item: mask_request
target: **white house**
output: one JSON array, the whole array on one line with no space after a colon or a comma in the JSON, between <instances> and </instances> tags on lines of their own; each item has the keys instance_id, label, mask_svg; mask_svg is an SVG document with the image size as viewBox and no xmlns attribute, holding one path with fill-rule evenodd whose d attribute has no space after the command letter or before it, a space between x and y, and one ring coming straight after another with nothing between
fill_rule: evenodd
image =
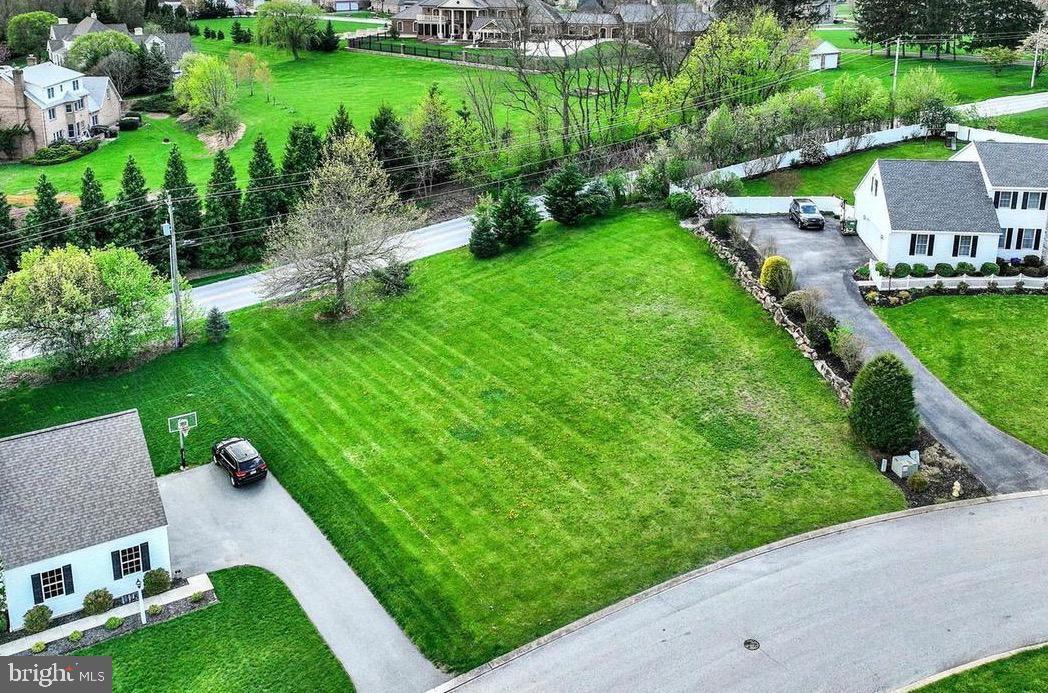
<instances>
[{"instance_id":1,"label":"white house","mask_svg":"<svg viewBox=\"0 0 1048 693\"><path fill-rule=\"evenodd\" d=\"M838 68L841 52L841 50L828 41L823 41L813 48L809 54L809 71L817 71Z\"/></svg>"},{"instance_id":2,"label":"white house","mask_svg":"<svg viewBox=\"0 0 1048 693\"><path fill-rule=\"evenodd\" d=\"M22 628L24 614L36 604L45 604L58 616L81 610L84 596L93 589L106 588L117 598L136 592L136 581L152 568L170 569L167 520L136 409L1 439L0 453L0 554L3 558L10 628Z\"/></svg>"},{"instance_id":3,"label":"white house","mask_svg":"<svg viewBox=\"0 0 1048 693\"><path fill-rule=\"evenodd\" d=\"M1043 235L1048 223L1048 143L985 142L971 142L951 158L955 161L975 162L979 165L987 195L991 200L999 220L1000 232L996 256L1011 260L1029 255L1045 256Z\"/></svg>"},{"instance_id":4,"label":"white house","mask_svg":"<svg viewBox=\"0 0 1048 693\"><path fill-rule=\"evenodd\" d=\"M921 263L931 267L938 263L957 264L964 261L976 266L996 260L1000 229L992 201L987 194L979 164L967 161L877 160L855 190L855 208L857 232L876 259L894 265L903 262L910 264Z\"/></svg>"}]
</instances>

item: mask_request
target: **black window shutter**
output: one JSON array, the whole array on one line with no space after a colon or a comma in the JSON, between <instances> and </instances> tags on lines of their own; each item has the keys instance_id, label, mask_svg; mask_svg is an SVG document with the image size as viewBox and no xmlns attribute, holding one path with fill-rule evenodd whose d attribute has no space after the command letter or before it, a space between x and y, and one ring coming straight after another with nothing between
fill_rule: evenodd
<instances>
[{"instance_id":1,"label":"black window shutter","mask_svg":"<svg viewBox=\"0 0 1048 693\"><path fill-rule=\"evenodd\" d=\"M970 257L976 257L979 237L977 236L973 236L972 239Z\"/></svg>"},{"instance_id":2,"label":"black window shutter","mask_svg":"<svg viewBox=\"0 0 1048 693\"><path fill-rule=\"evenodd\" d=\"M71 566L72 565L68 564L63 566L62 570L64 586L64 594L69 595L75 593Z\"/></svg>"},{"instance_id":3,"label":"black window shutter","mask_svg":"<svg viewBox=\"0 0 1048 693\"><path fill-rule=\"evenodd\" d=\"M1039 250L1040 248L1041 233L1041 229L1036 229L1034 239L1034 250Z\"/></svg>"},{"instance_id":4,"label":"black window shutter","mask_svg":"<svg viewBox=\"0 0 1048 693\"><path fill-rule=\"evenodd\" d=\"M1017 207L1018 198L1018 194L1017 192L1013 192L1011 196L1011 208L1014 209Z\"/></svg>"},{"instance_id":5,"label":"black window shutter","mask_svg":"<svg viewBox=\"0 0 1048 693\"><path fill-rule=\"evenodd\" d=\"M952 254L953 257L957 257L959 252L959 242L960 236L955 234L953 243Z\"/></svg>"},{"instance_id":6,"label":"black window shutter","mask_svg":"<svg viewBox=\"0 0 1048 693\"><path fill-rule=\"evenodd\" d=\"M1029 198L1030 192L1023 192L1021 209L1028 209Z\"/></svg>"},{"instance_id":7,"label":"black window shutter","mask_svg":"<svg viewBox=\"0 0 1048 693\"><path fill-rule=\"evenodd\" d=\"M1010 249L1012 241L1013 231L1011 227L1006 230L1006 235L1004 249Z\"/></svg>"},{"instance_id":8,"label":"black window shutter","mask_svg":"<svg viewBox=\"0 0 1048 693\"><path fill-rule=\"evenodd\" d=\"M933 255L934 251L935 235L933 234L929 234L928 238L927 255L929 256Z\"/></svg>"},{"instance_id":9,"label":"black window shutter","mask_svg":"<svg viewBox=\"0 0 1048 693\"><path fill-rule=\"evenodd\" d=\"M111 551L111 556L114 580L120 580L123 576L120 558L120 550Z\"/></svg>"},{"instance_id":10,"label":"black window shutter","mask_svg":"<svg viewBox=\"0 0 1048 693\"><path fill-rule=\"evenodd\" d=\"M34 603L35 604L41 604L44 600L40 573L36 574L32 574L31 579Z\"/></svg>"},{"instance_id":11,"label":"black window shutter","mask_svg":"<svg viewBox=\"0 0 1048 693\"><path fill-rule=\"evenodd\" d=\"M995 191L994 194L994 205L997 209L1000 205L1000 197L1001 195L1000 191Z\"/></svg>"},{"instance_id":12,"label":"black window shutter","mask_svg":"<svg viewBox=\"0 0 1048 693\"><path fill-rule=\"evenodd\" d=\"M148 542L143 542L140 546L141 559L143 571L149 571L151 568L149 548Z\"/></svg>"},{"instance_id":13,"label":"black window shutter","mask_svg":"<svg viewBox=\"0 0 1048 693\"><path fill-rule=\"evenodd\" d=\"M909 247L909 255L913 256L915 254L917 238L917 234L911 234L910 242Z\"/></svg>"},{"instance_id":14,"label":"black window shutter","mask_svg":"<svg viewBox=\"0 0 1048 693\"><path fill-rule=\"evenodd\" d=\"M1046 209L1046 201L1048 201L1048 193L1042 192L1040 195L1040 204L1039 209L1044 210Z\"/></svg>"}]
</instances>

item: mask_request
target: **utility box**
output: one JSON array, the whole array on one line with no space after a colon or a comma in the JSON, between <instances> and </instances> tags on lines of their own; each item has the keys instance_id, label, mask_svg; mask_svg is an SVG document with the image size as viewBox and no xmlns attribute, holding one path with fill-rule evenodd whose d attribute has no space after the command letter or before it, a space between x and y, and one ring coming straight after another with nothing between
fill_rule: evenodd
<instances>
[{"instance_id":1,"label":"utility box","mask_svg":"<svg viewBox=\"0 0 1048 693\"><path fill-rule=\"evenodd\" d=\"M920 470L920 455L918 450L913 450L907 455L897 455L892 457L891 462L891 472L901 479L906 479L915 473Z\"/></svg>"}]
</instances>

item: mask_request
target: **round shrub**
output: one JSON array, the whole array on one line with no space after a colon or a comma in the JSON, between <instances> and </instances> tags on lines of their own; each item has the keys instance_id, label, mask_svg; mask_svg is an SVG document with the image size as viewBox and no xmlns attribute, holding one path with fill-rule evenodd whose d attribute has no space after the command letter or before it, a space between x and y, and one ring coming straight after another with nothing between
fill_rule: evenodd
<instances>
[{"instance_id":1,"label":"round shrub","mask_svg":"<svg viewBox=\"0 0 1048 693\"><path fill-rule=\"evenodd\" d=\"M795 322L801 322L804 318L804 305L809 299L809 293L802 290L790 292L784 299L782 303L783 310L789 318Z\"/></svg>"},{"instance_id":2,"label":"round shrub","mask_svg":"<svg viewBox=\"0 0 1048 693\"><path fill-rule=\"evenodd\" d=\"M865 264L860 266L855 270L854 275L856 278L864 280L869 279L870 275L869 265Z\"/></svg>"},{"instance_id":3,"label":"round shrub","mask_svg":"<svg viewBox=\"0 0 1048 693\"><path fill-rule=\"evenodd\" d=\"M955 274L954 268L950 264L946 263L939 263L935 265L935 274L942 277L953 277Z\"/></svg>"},{"instance_id":4,"label":"round shrub","mask_svg":"<svg viewBox=\"0 0 1048 693\"><path fill-rule=\"evenodd\" d=\"M33 644L28 650L33 654L37 654L41 653L45 651L47 647L47 643L42 641L38 641Z\"/></svg>"},{"instance_id":5,"label":"round shrub","mask_svg":"<svg viewBox=\"0 0 1048 693\"><path fill-rule=\"evenodd\" d=\"M784 257L773 255L765 259L761 269L759 280L760 285L767 289L777 297L783 297L792 291L794 282L792 270L789 263Z\"/></svg>"},{"instance_id":6,"label":"round shrub","mask_svg":"<svg viewBox=\"0 0 1048 693\"><path fill-rule=\"evenodd\" d=\"M981 274L985 276L996 276L999 272L999 266L995 263L990 262L986 262L981 265L980 270Z\"/></svg>"},{"instance_id":7,"label":"round shrub","mask_svg":"<svg viewBox=\"0 0 1048 693\"><path fill-rule=\"evenodd\" d=\"M974 265L970 263L966 262L960 262L956 267L956 273L965 275L970 276L975 275L976 269Z\"/></svg>"},{"instance_id":8,"label":"round shrub","mask_svg":"<svg viewBox=\"0 0 1048 693\"><path fill-rule=\"evenodd\" d=\"M53 614L52 610L47 606L43 604L38 604L27 611L23 616L25 630L30 633L38 633L48 628Z\"/></svg>"},{"instance_id":9,"label":"round shrub","mask_svg":"<svg viewBox=\"0 0 1048 693\"><path fill-rule=\"evenodd\" d=\"M831 345L830 340L830 333L837 328L837 321L831 316L824 314L818 314L811 319L803 326L803 331L814 349L818 351L825 351L829 349Z\"/></svg>"},{"instance_id":10,"label":"round shrub","mask_svg":"<svg viewBox=\"0 0 1048 693\"><path fill-rule=\"evenodd\" d=\"M1040 256L1033 254L1029 255L1025 255L1022 260L1022 265L1029 267L1041 267L1044 263Z\"/></svg>"},{"instance_id":11,"label":"round shrub","mask_svg":"<svg viewBox=\"0 0 1048 693\"><path fill-rule=\"evenodd\" d=\"M667 199L667 205L674 213L678 219L683 220L695 216L698 210L698 203L692 195L684 192L674 192L669 195Z\"/></svg>"},{"instance_id":12,"label":"round shrub","mask_svg":"<svg viewBox=\"0 0 1048 693\"><path fill-rule=\"evenodd\" d=\"M734 223L734 218L728 215L718 215L712 219L709 225L710 232L720 239L730 238Z\"/></svg>"},{"instance_id":13,"label":"round shrub","mask_svg":"<svg viewBox=\"0 0 1048 693\"><path fill-rule=\"evenodd\" d=\"M153 596L166 591L171 588L171 580L170 576L166 570L161 568L156 568L145 573L143 580L143 591L145 596Z\"/></svg>"},{"instance_id":14,"label":"round shrub","mask_svg":"<svg viewBox=\"0 0 1048 693\"><path fill-rule=\"evenodd\" d=\"M189 598L189 601L194 604L203 601L205 596L203 592L197 591L192 594Z\"/></svg>"},{"instance_id":15,"label":"round shrub","mask_svg":"<svg viewBox=\"0 0 1048 693\"><path fill-rule=\"evenodd\" d=\"M156 603L150 605L146 610L146 612L149 616L154 617L158 616L163 612L164 608L161 604Z\"/></svg>"},{"instance_id":16,"label":"round shrub","mask_svg":"<svg viewBox=\"0 0 1048 693\"><path fill-rule=\"evenodd\" d=\"M911 270L911 275L920 278L925 277L929 275L929 269L926 264L920 263L915 263Z\"/></svg>"},{"instance_id":17,"label":"round shrub","mask_svg":"<svg viewBox=\"0 0 1048 693\"><path fill-rule=\"evenodd\" d=\"M890 268L886 262L880 261L875 264L875 268L877 272L880 276L885 277L890 274Z\"/></svg>"},{"instance_id":18,"label":"round shrub","mask_svg":"<svg viewBox=\"0 0 1048 693\"><path fill-rule=\"evenodd\" d=\"M906 482L907 488L917 493L922 493L927 490L929 483L927 476L921 472L916 472L907 478Z\"/></svg>"},{"instance_id":19,"label":"round shrub","mask_svg":"<svg viewBox=\"0 0 1048 693\"><path fill-rule=\"evenodd\" d=\"M83 609L86 614L91 615L98 615L104 613L112 608L113 604L113 597L109 590L104 588L94 590L86 594L83 600Z\"/></svg>"},{"instance_id":20,"label":"round shrub","mask_svg":"<svg viewBox=\"0 0 1048 693\"><path fill-rule=\"evenodd\" d=\"M849 412L849 419L854 430L865 443L876 450L886 453L896 453L907 449L917 433L918 418L913 391L913 376L900 359L892 353L882 353L870 360L859 372L854 381L852 402Z\"/></svg>"},{"instance_id":21,"label":"round shrub","mask_svg":"<svg viewBox=\"0 0 1048 693\"><path fill-rule=\"evenodd\" d=\"M124 623L124 619L120 617L115 616L108 618L104 624L104 628L110 631L114 631L121 627Z\"/></svg>"},{"instance_id":22,"label":"round shrub","mask_svg":"<svg viewBox=\"0 0 1048 693\"><path fill-rule=\"evenodd\" d=\"M1048 276L1048 267L1023 266L1021 269L1021 274L1029 277L1040 278Z\"/></svg>"},{"instance_id":23,"label":"round shrub","mask_svg":"<svg viewBox=\"0 0 1048 693\"><path fill-rule=\"evenodd\" d=\"M67 639L72 643L76 643L80 641L83 637L83 632L79 630L73 630L69 635Z\"/></svg>"},{"instance_id":24,"label":"round shrub","mask_svg":"<svg viewBox=\"0 0 1048 693\"><path fill-rule=\"evenodd\" d=\"M895 265L892 275L895 278L904 278L910 275L912 270L909 264L905 263L899 263Z\"/></svg>"}]
</instances>

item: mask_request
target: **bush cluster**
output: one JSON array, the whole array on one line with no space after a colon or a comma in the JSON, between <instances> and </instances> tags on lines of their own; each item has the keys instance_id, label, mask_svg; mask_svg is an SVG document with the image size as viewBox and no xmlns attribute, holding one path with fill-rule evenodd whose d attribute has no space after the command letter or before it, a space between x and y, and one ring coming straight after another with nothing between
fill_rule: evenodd
<instances>
[{"instance_id":1,"label":"bush cluster","mask_svg":"<svg viewBox=\"0 0 1048 693\"><path fill-rule=\"evenodd\" d=\"M98 148L99 142L94 139L89 139L79 143L60 142L40 149L31 156L23 159L22 163L40 166L46 166L59 164L74 160L94 151Z\"/></svg>"}]
</instances>

